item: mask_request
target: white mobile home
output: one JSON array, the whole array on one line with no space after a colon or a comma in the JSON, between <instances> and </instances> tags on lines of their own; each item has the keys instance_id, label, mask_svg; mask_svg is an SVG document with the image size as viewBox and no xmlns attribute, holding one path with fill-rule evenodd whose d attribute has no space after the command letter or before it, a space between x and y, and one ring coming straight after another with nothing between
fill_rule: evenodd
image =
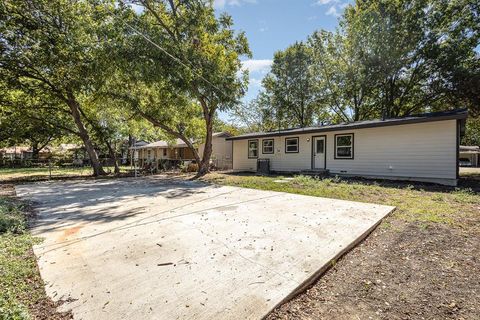
<instances>
[{"instance_id":1,"label":"white mobile home","mask_svg":"<svg viewBox=\"0 0 480 320\"><path fill-rule=\"evenodd\" d=\"M342 124L247 134L226 139L233 141L233 170L256 172L258 159L268 159L271 172L328 172L335 175L356 176L374 178L422 181L456 186L458 178L458 166L459 144L467 116L467 110L432 113L393 119L362 121Z\"/></svg>"}]
</instances>

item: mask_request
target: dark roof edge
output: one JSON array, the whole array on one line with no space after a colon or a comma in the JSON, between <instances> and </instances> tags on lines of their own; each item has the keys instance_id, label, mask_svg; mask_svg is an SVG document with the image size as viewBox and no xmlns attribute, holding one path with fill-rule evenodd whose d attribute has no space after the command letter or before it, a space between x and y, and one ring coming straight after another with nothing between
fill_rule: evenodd
<instances>
[{"instance_id":1,"label":"dark roof edge","mask_svg":"<svg viewBox=\"0 0 480 320\"><path fill-rule=\"evenodd\" d=\"M261 138L265 137L286 136L302 134L325 132L343 131L347 130L390 126L411 124L458 119L466 119L468 115L467 109L461 109L454 113L448 115L438 116L426 116L415 118L407 118L403 119L399 118L392 119L370 123L360 123L355 126L355 122L341 126L328 126L305 130L290 130L275 132L266 132L262 134L257 134L253 133L235 137L226 138L226 140L237 140Z\"/></svg>"}]
</instances>

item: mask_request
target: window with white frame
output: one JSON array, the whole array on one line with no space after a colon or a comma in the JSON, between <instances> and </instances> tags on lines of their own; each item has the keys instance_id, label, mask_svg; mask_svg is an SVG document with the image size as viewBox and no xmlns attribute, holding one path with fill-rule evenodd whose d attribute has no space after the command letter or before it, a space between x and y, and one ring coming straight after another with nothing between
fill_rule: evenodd
<instances>
[{"instance_id":1,"label":"window with white frame","mask_svg":"<svg viewBox=\"0 0 480 320\"><path fill-rule=\"evenodd\" d=\"M353 154L353 143L354 139L353 134L337 134L339 135L335 135L335 159L353 159L354 155Z\"/></svg>"},{"instance_id":2,"label":"window with white frame","mask_svg":"<svg viewBox=\"0 0 480 320\"><path fill-rule=\"evenodd\" d=\"M285 153L298 153L299 151L299 138L297 137L293 138L286 138L285 141Z\"/></svg>"},{"instance_id":3,"label":"window with white frame","mask_svg":"<svg viewBox=\"0 0 480 320\"><path fill-rule=\"evenodd\" d=\"M258 140L248 140L248 158L257 158L258 156Z\"/></svg>"},{"instance_id":4,"label":"window with white frame","mask_svg":"<svg viewBox=\"0 0 480 320\"><path fill-rule=\"evenodd\" d=\"M265 154L273 154L274 152L274 140L272 139L266 139L262 140L262 153Z\"/></svg>"}]
</instances>

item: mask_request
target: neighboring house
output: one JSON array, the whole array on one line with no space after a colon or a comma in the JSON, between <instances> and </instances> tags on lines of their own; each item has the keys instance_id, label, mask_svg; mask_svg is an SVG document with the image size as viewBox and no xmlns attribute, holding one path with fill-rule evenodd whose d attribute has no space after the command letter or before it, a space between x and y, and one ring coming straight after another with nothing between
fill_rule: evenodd
<instances>
[{"instance_id":1,"label":"neighboring house","mask_svg":"<svg viewBox=\"0 0 480 320\"><path fill-rule=\"evenodd\" d=\"M257 171L257 159L269 159L271 172L290 172L321 173L326 171L336 175L354 176L431 182L456 186L458 177L459 140L464 131L467 114L466 109L453 111L432 113L393 119L364 121L340 124L241 135L226 139L233 141L233 171Z\"/></svg>"},{"instance_id":2,"label":"neighboring house","mask_svg":"<svg viewBox=\"0 0 480 320\"><path fill-rule=\"evenodd\" d=\"M478 146L460 146L459 153L459 162L460 166L475 167L480 167L480 161L479 163L480 155L480 147Z\"/></svg>"},{"instance_id":3,"label":"neighboring house","mask_svg":"<svg viewBox=\"0 0 480 320\"><path fill-rule=\"evenodd\" d=\"M13 146L11 147L7 147L0 150L1 155L2 153L2 158L10 160L19 160L23 161L32 159L33 151L31 147L25 146ZM45 160L49 158L51 154L50 148L46 147L39 151L38 156L38 160Z\"/></svg>"},{"instance_id":4,"label":"neighboring house","mask_svg":"<svg viewBox=\"0 0 480 320\"><path fill-rule=\"evenodd\" d=\"M158 141L140 145L141 146L136 145L131 149L135 150L134 155L135 158L139 167L144 167L147 165L151 165L155 168L159 168L162 162L167 163L171 165L175 165L182 162L189 162L195 160L192 150L180 139L176 139L172 144L166 141ZM213 165L220 168L225 169L231 168L232 150L232 141L226 141L226 138L232 136L225 132L213 133L212 142L212 155L211 160ZM197 150L201 156L203 154L204 144L200 144Z\"/></svg>"}]
</instances>

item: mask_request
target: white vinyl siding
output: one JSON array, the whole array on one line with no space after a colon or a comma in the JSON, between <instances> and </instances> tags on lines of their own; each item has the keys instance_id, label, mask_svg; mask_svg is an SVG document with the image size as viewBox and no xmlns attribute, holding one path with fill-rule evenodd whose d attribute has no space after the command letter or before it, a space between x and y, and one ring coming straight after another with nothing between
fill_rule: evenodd
<instances>
[{"instance_id":1,"label":"white vinyl siding","mask_svg":"<svg viewBox=\"0 0 480 320\"><path fill-rule=\"evenodd\" d=\"M270 169L274 171L289 171L293 172L297 171L306 170L311 168L311 141L306 140L311 138L308 136L302 135L294 137L299 137L299 148L300 152L294 153L285 153L285 139L291 138L293 137L273 137L274 141L274 154L260 154L258 158L266 159L270 159ZM233 153L233 164L234 170L241 171L256 171L256 159L248 159L247 148L247 140L234 140ZM262 141L261 137L258 141Z\"/></svg>"},{"instance_id":2,"label":"white vinyl siding","mask_svg":"<svg viewBox=\"0 0 480 320\"><path fill-rule=\"evenodd\" d=\"M456 180L456 120L445 120L432 122L340 131L296 135L299 139L299 153L284 153L285 141L288 136L274 137L275 154L260 154L259 158L269 158L271 170L295 172L312 169L312 136L321 134L326 136L326 168L333 174L343 174L363 176L393 177L411 179L420 178L424 180L450 179ZM247 140L233 140L233 166L235 171L256 171L256 159L248 159L247 150ZM334 142L335 134L348 134L353 133L354 137L353 142L354 158L347 161L343 159L334 159Z\"/></svg>"},{"instance_id":3,"label":"white vinyl siding","mask_svg":"<svg viewBox=\"0 0 480 320\"><path fill-rule=\"evenodd\" d=\"M232 155L232 141L227 141L225 136L214 136L212 139L212 151L211 160L216 162L215 163L223 168L227 168L231 169ZM198 152L201 158L203 155L205 144L199 144Z\"/></svg>"},{"instance_id":4,"label":"white vinyl siding","mask_svg":"<svg viewBox=\"0 0 480 320\"><path fill-rule=\"evenodd\" d=\"M233 169L239 171L256 171L256 165L257 159L248 158L248 140L233 140ZM265 159L265 156L261 157Z\"/></svg>"}]
</instances>

